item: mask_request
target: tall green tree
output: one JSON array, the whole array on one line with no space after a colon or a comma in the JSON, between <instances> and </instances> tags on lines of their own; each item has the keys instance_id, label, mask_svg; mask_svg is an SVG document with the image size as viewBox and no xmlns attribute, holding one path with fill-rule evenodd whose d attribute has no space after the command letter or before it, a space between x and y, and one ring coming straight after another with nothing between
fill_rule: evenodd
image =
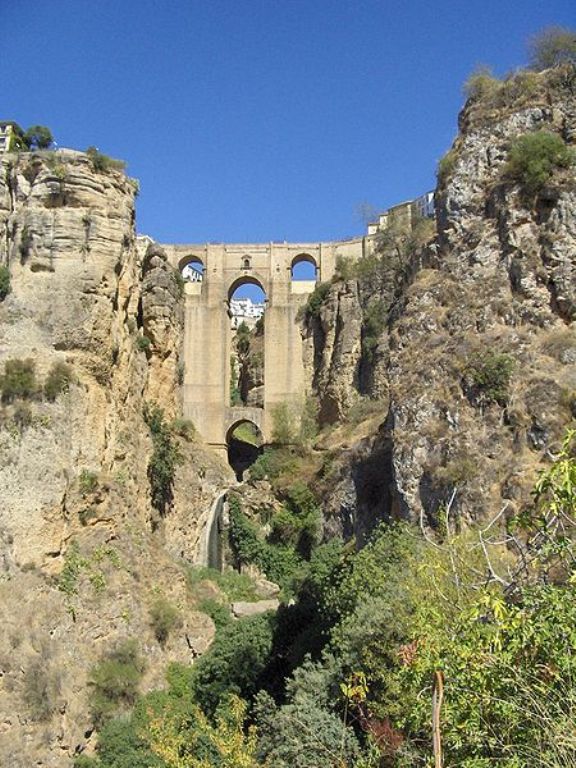
<instances>
[{"instance_id":1,"label":"tall green tree","mask_svg":"<svg viewBox=\"0 0 576 768\"><path fill-rule=\"evenodd\" d=\"M24 142L29 149L47 149L51 147L53 143L53 135L48 127L40 125L36 125L29 128L24 135Z\"/></svg>"}]
</instances>

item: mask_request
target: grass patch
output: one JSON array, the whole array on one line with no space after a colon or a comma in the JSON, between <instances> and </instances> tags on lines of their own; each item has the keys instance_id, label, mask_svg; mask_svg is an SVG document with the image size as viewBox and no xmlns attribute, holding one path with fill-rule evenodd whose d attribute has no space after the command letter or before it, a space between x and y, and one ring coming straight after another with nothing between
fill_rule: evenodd
<instances>
[{"instance_id":1,"label":"grass patch","mask_svg":"<svg viewBox=\"0 0 576 768\"><path fill-rule=\"evenodd\" d=\"M192 567L187 570L187 583L193 594L202 581L212 581L224 593L230 602L243 601L253 602L258 600L259 598L252 580L248 575L231 570L221 572L215 569L201 566Z\"/></svg>"}]
</instances>

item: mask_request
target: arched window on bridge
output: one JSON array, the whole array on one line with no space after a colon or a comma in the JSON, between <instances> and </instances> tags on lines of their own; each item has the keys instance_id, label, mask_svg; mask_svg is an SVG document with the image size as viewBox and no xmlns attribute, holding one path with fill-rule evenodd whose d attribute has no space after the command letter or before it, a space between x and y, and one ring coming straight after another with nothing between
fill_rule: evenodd
<instances>
[{"instance_id":1,"label":"arched window on bridge","mask_svg":"<svg viewBox=\"0 0 576 768\"><path fill-rule=\"evenodd\" d=\"M247 276L238 279L231 286L229 291L228 312L231 320L232 336L230 354L230 406L263 407L264 393L264 320L266 296L262 284L255 278Z\"/></svg>"},{"instance_id":2,"label":"arched window on bridge","mask_svg":"<svg viewBox=\"0 0 576 768\"><path fill-rule=\"evenodd\" d=\"M293 259L291 267L291 276L292 282L302 282L315 283L318 277L318 269L316 261L310 254L303 253L298 255Z\"/></svg>"},{"instance_id":3,"label":"arched window on bridge","mask_svg":"<svg viewBox=\"0 0 576 768\"><path fill-rule=\"evenodd\" d=\"M229 429L226 438L228 449L228 460L230 465L234 471L238 480L242 481L245 472L256 460L261 455L263 448L263 442L262 435L256 424L246 419L235 422Z\"/></svg>"},{"instance_id":4,"label":"arched window on bridge","mask_svg":"<svg viewBox=\"0 0 576 768\"><path fill-rule=\"evenodd\" d=\"M198 283L202 282L204 274L204 265L200 258L192 255L184 258L180 263L180 273L185 281Z\"/></svg>"}]
</instances>

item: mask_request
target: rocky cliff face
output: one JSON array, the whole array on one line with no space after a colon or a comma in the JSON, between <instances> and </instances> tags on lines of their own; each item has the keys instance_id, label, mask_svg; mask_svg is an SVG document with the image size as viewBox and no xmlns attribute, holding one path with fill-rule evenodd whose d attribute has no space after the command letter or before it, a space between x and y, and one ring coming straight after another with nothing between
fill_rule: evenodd
<instances>
[{"instance_id":1,"label":"rocky cliff face","mask_svg":"<svg viewBox=\"0 0 576 768\"><path fill-rule=\"evenodd\" d=\"M377 346L385 363L387 395L381 407L380 429L362 449L374 466L373 478L362 484L365 497L373 488L378 517L398 515L438 526L447 506L456 520L490 517L504 507L509 515L526 504L536 473L557 449L564 430L576 415L576 335L574 331L576 276L576 187L573 169L557 172L540 192L528 199L522 187L504 174L509 146L518 135L545 129L573 145L576 128L574 69L568 68L530 76L530 97L525 96L524 74L502 84L496 92L470 100L460 118L461 132L443 166L442 182L436 194L438 238L413 254L404 284L389 308ZM314 336L308 331L317 365L316 388L321 404L342 413L358 395L358 366L362 332L358 326L357 281L334 284L323 306ZM348 464L335 464L329 529L362 527L363 507L355 490L357 469L366 461L352 457ZM494 382L506 379L505 391L486 394L489 381Z\"/></svg>"},{"instance_id":2,"label":"rocky cliff face","mask_svg":"<svg viewBox=\"0 0 576 768\"><path fill-rule=\"evenodd\" d=\"M152 448L149 430L143 419L144 403L158 403L168 420L176 415L181 324L178 280L158 249L139 254L134 233L134 185L121 171L96 172L87 155L67 152L7 155L0 170L0 262L10 268L11 292L0 304L0 373L19 360L35 379L23 397L11 398L5 386L0 411L0 600L3 631L0 636L0 764L15 766L69 766L72 755L90 747L93 726L89 712L91 666L123 638L138 637L147 665L143 687L162 685L163 670L170 659L188 662L206 647L214 631L211 620L195 611L187 592L181 559L193 559L203 517L227 471L201 445L178 438L183 460L176 473L173 508L161 520L151 505L147 470ZM162 648L150 627L150 604L158 594L177 606L183 624ZM55 370L66 371L65 381L55 393L43 390Z\"/></svg>"}]
</instances>

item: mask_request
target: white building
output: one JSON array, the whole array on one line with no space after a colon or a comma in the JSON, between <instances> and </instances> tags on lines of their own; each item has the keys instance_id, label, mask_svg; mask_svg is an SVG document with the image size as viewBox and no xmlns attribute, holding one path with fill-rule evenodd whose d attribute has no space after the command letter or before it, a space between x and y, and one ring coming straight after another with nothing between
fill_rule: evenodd
<instances>
[{"instance_id":1,"label":"white building","mask_svg":"<svg viewBox=\"0 0 576 768\"><path fill-rule=\"evenodd\" d=\"M229 313L231 317L231 325L232 329L236 329L244 321L251 329L264 314L265 306L263 303L254 303L250 298L245 299L231 299L229 302Z\"/></svg>"},{"instance_id":2,"label":"white building","mask_svg":"<svg viewBox=\"0 0 576 768\"><path fill-rule=\"evenodd\" d=\"M3 154L9 151L12 138L15 134L21 135L22 131L16 123L12 121L0 121L0 154Z\"/></svg>"}]
</instances>

